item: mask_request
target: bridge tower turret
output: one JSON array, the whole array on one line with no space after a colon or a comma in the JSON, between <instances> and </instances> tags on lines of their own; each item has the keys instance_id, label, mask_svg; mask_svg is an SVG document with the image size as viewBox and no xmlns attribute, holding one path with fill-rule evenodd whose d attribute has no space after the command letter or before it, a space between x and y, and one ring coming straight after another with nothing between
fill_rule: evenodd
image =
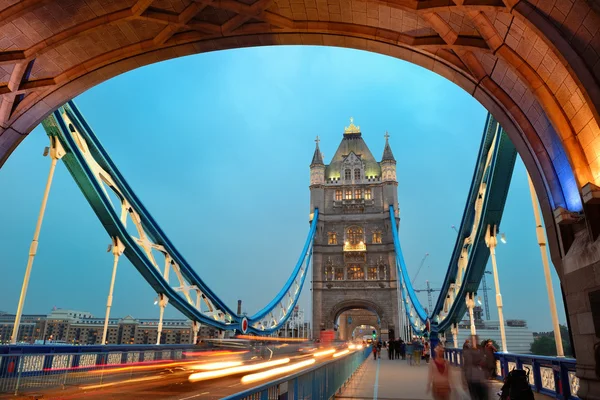
<instances>
[{"instance_id":1,"label":"bridge tower turret","mask_svg":"<svg viewBox=\"0 0 600 400\"><path fill-rule=\"evenodd\" d=\"M319 220L314 241L312 262L313 272L312 283L313 337L318 338L321 330L335 330L339 339L351 339L353 331L360 336L360 326L374 326L384 340L399 333L397 285L394 248L389 216L389 205L397 206L396 162L386 138L383 161L377 162L362 137L360 127L355 125L352 118L349 126L345 127L342 140L329 164L325 164L318 143L310 167L311 214L315 208L319 208Z\"/></svg>"}]
</instances>

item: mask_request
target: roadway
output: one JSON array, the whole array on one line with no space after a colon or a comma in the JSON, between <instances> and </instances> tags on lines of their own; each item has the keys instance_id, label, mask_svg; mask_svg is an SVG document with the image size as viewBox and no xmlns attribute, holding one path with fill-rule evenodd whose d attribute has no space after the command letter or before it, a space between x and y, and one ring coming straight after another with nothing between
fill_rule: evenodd
<instances>
[{"instance_id":1,"label":"roadway","mask_svg":"<svg viewBox=\"0 0 600 400\"><path fill-rule=\"evenodd\" d=\"M273 378L265 377L250 383L242 383L242 377L259 372L270 371L274 369L296 365L301 368L294 371L277 374L276 379L331 360L335 351L332 346L325 355L319 355L316 348L309 346L299 349L290 346L275 351L271 357L255 357L256 353L246 353L241 358L238 354L222 357L203 357L197 360L181 360L160 365L146 365L126 366L103 370L101 376L99 371L69 371L67 375L57 374L45 376L48 387L35 389L35 385L39 386L39 377L26 378L22 383L23 392L20 396L8 395L0 395L0 399L59 399L63 400L80 399L104 400L163 399L168 400L219 399L261 385ZM207 377L207 375L224 373L221 377ZM64 389L59 382L65 382ZM313 363L307 366L299 364Z\"/></svg>"}]
</instances>

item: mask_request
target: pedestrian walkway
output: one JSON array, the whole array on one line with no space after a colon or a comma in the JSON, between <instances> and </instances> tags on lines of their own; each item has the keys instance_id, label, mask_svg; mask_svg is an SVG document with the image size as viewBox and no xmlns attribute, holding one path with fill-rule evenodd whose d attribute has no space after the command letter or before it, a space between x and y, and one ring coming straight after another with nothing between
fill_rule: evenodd
<instances>
[{"instance_id":1,"label":"pedestrian walkway","mask_svg":"<svg viewBox=\"0 0 600 400\"><path fill-rule=\"evenodd\" d=\"M371 356L365 360L361 367L350 381L335 398L344 399L365 400L370 399L377 400L428 400L432 399L431 395L426 393L429 365L422 361L420 366L411 366L404 360L391 360L382 357L376 361ZM496 400L500 398L495 394L500 390L501 382L491 382L489 400ZM461 374L458 368L452 367L452 376L454 385L461 383ZM551 397L535 393L535 399L550 399Z\"/></svg>"}]
</instances>

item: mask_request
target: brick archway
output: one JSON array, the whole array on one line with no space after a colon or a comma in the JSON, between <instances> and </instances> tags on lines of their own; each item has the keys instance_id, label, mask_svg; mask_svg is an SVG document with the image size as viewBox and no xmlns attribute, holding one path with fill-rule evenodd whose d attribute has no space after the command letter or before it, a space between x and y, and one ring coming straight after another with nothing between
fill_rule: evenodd
<instances>
[{"instance_id":1,"label":"brick archway","mask_svg":"<svg viewBox=\"0 0 600 400\"><path fill-rule=\"evenodd\" d=\"M597 186L600 180L600 12L586 0L555 1L513 0L366 0L78 0L67 2L56 0L4 1L0 6L0 160L1 166L23 139L47 114L70 98L114 76L154 62L197 53L242 47L285 44L341 46L384 54L415 63L449 79L479 100L507 130L531 174L541 203L553 259L565 290L570 320L577 321L573 328L582 384L582 395L592 392L593 360L588 350L600 334L594 326L588 293L600 289L600 282L593 270L600 267L600 215ZM584 212L582 217L569 212Z\"/></svg>"}]
</instances>

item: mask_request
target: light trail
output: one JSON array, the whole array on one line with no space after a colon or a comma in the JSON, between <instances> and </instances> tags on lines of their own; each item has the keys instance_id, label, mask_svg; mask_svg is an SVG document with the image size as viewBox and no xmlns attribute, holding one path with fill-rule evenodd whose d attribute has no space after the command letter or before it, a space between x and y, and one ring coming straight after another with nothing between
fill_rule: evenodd
<instances>
[{"instance_id":1,"label":"light trail","mask_svg":"<svg viewBox=\"0 0 600 400\"><path fill-rule=\"evenodd\" d=\"M187 352L183 352L183 355L188 356L215 356L232 355L248 353L250 351L246 350L242 350L244 351L209 351Z\"/></svg>"},{"instance_id":2,"label":"light trail","mask_svg":"<svg viewBox=\"0 0 600 400\"><path fill-rule=\"evenodd\" d=\"M334 358L336 358L344 355L350 353L350 350L346 349L346 350L341 351L334 354L333 355Z\"/></svg>"},{"instance_id":3,"label":"light trail","mask_svg":"<svg viewBox=\"0 0 600 400\"><path fill-rule=\"evenodd\" d=\"M305 342L309 341L307 339L299 338L289 338L267 337L253 336L247 335L239 335L234 338L239 339L244 339L258 341L267 341L265 342L271 341L292 342Z\"/></svg>"},{"instance_id":4,"label":"light trail","mask_svg":"<svg viewBox=\"0 0 600 400\"><path fill-rule=\"evenodd\" d=\"M266 362L255 364L240 366L229 368L213 371L208 371L191 374L188 378L190 382L194 382L218 378L242 373L254 371L279 365L285 364L290 362L290 358L284 358L282 359L274 360Z\"/></svg>"},{"instance_id":5,"label":"light trail","mask_svg":"<svg viewBox=\"0 0 600 400\"><path fill-rule=\"evenodd\" d=\"M353 350L357 348L358 347L354 344L350 344L348 347L348 349Z\"/></svg>"},{"instance_id":6,"label":"light trail","mask_svg":"<svg viewBox=\"0 0 600 400\"><path fill-rule=\"evenodd\" d=\"M151 377L147 377L125 380L127 381L121 381L101 384L84 386L80 386L79 388L85 390L91 389L95 389L107 387L123 384L139 382L154 380L159 379L164 377L162 376L149 376Z\"/></svg>"},{"instance_id":7,"label":"light trail","mask_svg":"<svg viewBox=\"0 0 600 400\"><path fill-rule=\"evenodd\" d=\"M335 353L335 349L329 349L327 350L318 352L313 355L315 357L319 357L324 356Z\"/></svg>"},{"instance_id":8,"label":"light trail","mask_svg":"<svg viewBox=\"0 0 600 400\"><path fill-rule=\"evenodd\" d=\"M279 375L293 371L313 364L317 361L314 358L294 364L288 366L276 368L274 369L258 373L244 376L240 381L245 384L269 378L274 376Z\"/></svg>"},{"instance_id":9,"label":"light trail","mask_svg":"<svg viewBox=\"0 0 600 400\"><path fill-rule=\"evenodd\" d=\"M194 365L189 367L190 369L199 370L210 371L215 370L219 370L227 368L239 366L243 364L241 361L226 361L224 362L218 362Z\"/></svg>"}]
</instances>

